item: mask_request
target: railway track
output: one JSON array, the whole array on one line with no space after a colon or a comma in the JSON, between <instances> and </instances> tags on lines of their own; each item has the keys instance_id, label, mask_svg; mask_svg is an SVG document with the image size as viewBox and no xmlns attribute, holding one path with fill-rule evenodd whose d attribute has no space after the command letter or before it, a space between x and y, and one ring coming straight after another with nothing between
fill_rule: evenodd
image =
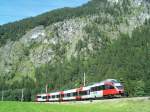
<instances>
[{"instance_id":1,"label":"railway track","mask_svg":"<svg viewBox=\"0 0 150 112\"><path fill-rule=\"evenodd\" d=\"M113 102L117 102L132 101L146 101L150 100L150 96L148 97L134 97L128 98L130 97L126 98L120 98L106 99L92 100L80 101L76 101L62 102L44 102L42 103L51 104L82 104L97 103L102 103L106 102L104 103L110 102L108 103ZM39 103L41 102L36 102Z\"/></svg>"}]
</instances>

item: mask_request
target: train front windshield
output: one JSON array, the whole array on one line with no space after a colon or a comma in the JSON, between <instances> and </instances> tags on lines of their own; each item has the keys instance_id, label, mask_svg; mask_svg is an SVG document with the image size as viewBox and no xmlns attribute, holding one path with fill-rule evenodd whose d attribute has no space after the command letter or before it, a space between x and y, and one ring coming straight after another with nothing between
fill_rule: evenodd
<instances>
[{"instance_id":1,"label":"train front windshield","mask_svg":"<svg viewBox=\"0 0 150 112\"><path fill-rule=\"evenodd\" d=\"M115 86L120 90L124 89L123 88L123 86Z\"/></svg>"}]
</instances>

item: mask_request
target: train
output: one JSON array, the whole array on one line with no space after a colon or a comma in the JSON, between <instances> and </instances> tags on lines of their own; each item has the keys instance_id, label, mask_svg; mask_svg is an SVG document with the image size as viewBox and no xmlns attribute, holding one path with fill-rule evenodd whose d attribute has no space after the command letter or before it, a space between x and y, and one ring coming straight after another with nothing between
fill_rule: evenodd
<instances>
[{"instance_id":1,"label":"train","mask_svg":"<svg viewBox=\"0 0 150 112\"><path fill-rule=\"evenodd\" d=\"M121 96L120 97L125 95L125 92L124 87L120 82L115 79L107 79L105 80L97 83L91 84L93 85L78 87L80 88L71 89L63 91L48 93L40 94L36 95L36 102L55 102L72 101L78 101L89 100L93 100L103 98L112 98L117 96Z\"/></svg>"}]
</instances>

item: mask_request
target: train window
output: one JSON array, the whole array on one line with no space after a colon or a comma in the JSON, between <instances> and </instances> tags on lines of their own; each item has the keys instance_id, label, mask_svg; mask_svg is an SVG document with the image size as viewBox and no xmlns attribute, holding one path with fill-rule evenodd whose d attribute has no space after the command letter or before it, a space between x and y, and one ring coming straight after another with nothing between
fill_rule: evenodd
<instances>
[{"instance_id":1,"label":"train window","mask_svg":"<svg viewBox=\"0 0 150 112\"><path fill-rule=\"evenodd\" d=\"M52 98L50 97L52 96L48 96L48 99Z\"/></svg>"},{"instance_id":2,"label":"train window","mask_svg":"<svg viewBox=\"0 0 150 112\"><path fill-rule=\"evenodd\" d=\"M110 86L110 89L114 89L114 87L112 86Z\"/></svg>"},{"instance_id":3,"label":"train window","mask_svg":"<svg viewBox=\"0 0 150 112\"><path fill-rule=\"evenodd\" d=\"M98 86L97 89L99 91L104 89L104 86Z\"/></svg>"},{"instance_id":4,"label":"train window","mask_svg":"<svg viewBox=\"0 0 150 112\"><path fill-rule=\"evenodd\" d=\"M74 91L73 96L77 96L77 92L75 92Z\"/></svg>"},{"instance_id":5,"label":"train window","mask_svg":"<svg viewBox=\"0 0 150 112\"><path fill-rule=\"evenodd\" d=\"M37 98L41 98L41 96L37 96Z\"/></svg>"},{"instance_id":6,"label":"train window","mask_svg":"<svg viewBox=\"0 0 150 112\"><path fill-rule=\"evenodd\" d=\"M87 95L87 91L81 91L80 90L79 95L83 96L81 95Z\"/></svg>"},{"instance_id":7,"label":"train window","mask_svg":"<svg viewBox=\"0 0 150 112\"><path fill-rule=\"evenodd\" d=\"M60 95L56 95L56 98L60 98Z\"/></svg>"},{"instance_id":8,"label":"train window","mask_svg":"<svg viewBox=\"0 0 150 112\"><path fill-rule=\"evenodd\" d=\"M92 92L96 91L96 87L92 87L91 89L91 93Z\"/></svg>"},{"instance_id":9,"label":"train window","mask_svg":"<svg viewBox=\"0 0 150 112\"><path fill-rule=\"evenodd\" d=\"M91 90L91 92L103 90L104 88L104 86L95 86L97 87L92 87Z\"/></svg>"},{"instance_id":10,"label":"train window","mask_svg":"<svg viewBox=\"0 0 150 112\"><path fill-rule=\"evenodd\" d=\"M72 95L69 93L67 93L67 97L70 97Z\"/></svg>"},{"instance_id":11,"label":"train window","mask_svg":"<svg viewBox=\"0 0 150 112\"><path fill-rule=\"evenodd\" d=\"M55 98L55 95L53 95L52 98Z\"/></svg>"},{"instance_id":12,"label":"train window","mask_svg":"<svg viewBox=\"0 0 150 112\"><path fill-rule=\"evenodd\" d=\"M44 99L46 99L46 96L41 97Z\"/></svg>"},{"instance_id":13,"label":"train window","mask_svg":"<svg viewBox=\"0 0 150 112\"><path fill-rule=\"evenodd\" d=\"M118 81L113 79L114 80L110 80L114 83L118 83Z\"/></svg>"},{"instance_id":14,"label":"train window","mask_svg":"<svg viewBox=\"0 0 150 112\"><path fill-rule=\"evenodd\" d=\"M123 89L123 86L115 86L119 89Z\"/></svg>"},{"instance_id":15,"label":"train window","mask_svg":"<svg viewBox=\"0 0 150 112\"><path fill-rule=\"evenodd\" d=\"M109 89L109 85L105 85L105 90Z\"/></svg>"},{"instance_id":16,"label":"train window","mask_svg":"<svg viewBox=\"0 0 150 112\"><path fill-rule=\"evenodd\" d=\"M115 88L111 85L105 85L105 89L107 90L108 89L113 89Z\"/></svg>"},{"instance_id":17,"label":"train window","mask_svg":"<svg viewBox=\"0 0 150 112\"><path fill-rule=\"evenodd\" d=\"M70 93L70 98L72 95L72 93Z\"/></svg>"}]
</instances>

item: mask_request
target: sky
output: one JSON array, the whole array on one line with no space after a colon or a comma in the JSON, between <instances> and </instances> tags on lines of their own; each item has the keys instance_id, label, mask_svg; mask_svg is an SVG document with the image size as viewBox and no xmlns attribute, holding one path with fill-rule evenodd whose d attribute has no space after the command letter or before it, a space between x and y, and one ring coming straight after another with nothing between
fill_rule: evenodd
<instances>
[{"instance_id":1,"label":"sky","mask_svg":"<svg viewBox=\"0 0 150 112\"><path fill-rule=\"evenodd\" d=\"M10 22L11 22L25 18L38 15L40 14L54 9L66 7L76 7L88 2L90 0L0 0L0 25Z\"/></svg>"}]
</instances>

